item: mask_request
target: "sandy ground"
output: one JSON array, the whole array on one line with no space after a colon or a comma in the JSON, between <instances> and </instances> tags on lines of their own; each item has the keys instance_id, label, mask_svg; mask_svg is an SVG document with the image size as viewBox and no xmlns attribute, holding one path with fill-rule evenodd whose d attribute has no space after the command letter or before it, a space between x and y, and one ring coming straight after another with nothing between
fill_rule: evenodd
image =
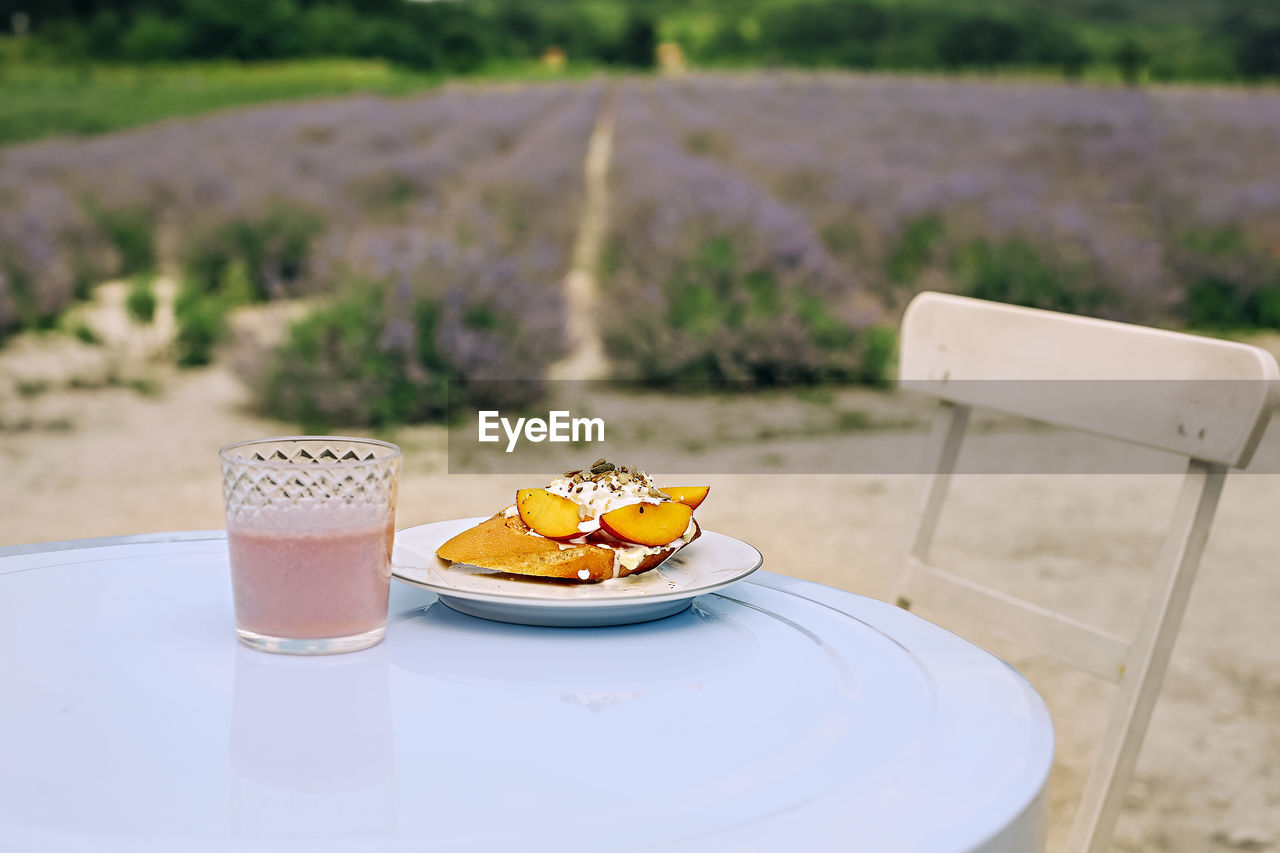
<instances>
[{"instance_id":1,"label":"sandy ground","mask_svg":"<svg viewBox=\"0 0 1280 853\"><path fill-rule=\"evenodd\" d=\"M124 291L107 287L88 317L101 325L105 346L86 346L56 335L13 341L0 354L0 545L108 535L222 527L222 508L216 450L229 441L295 430L249 413L245 389L221 366L181 374L163 363L165 311L157 329L131 327L110 310ZM1280 602L1280 574L1275 565L1280 537L1273 515L1280 506L1280 476L1233 475L1227 486L1169 673L1118 829L1115 849L1126 851L1272 850L1280 844L1280 651L1273 608ZM1111 628L1129 629L1172 507L1177 478L1157 475L1067 476L975 475L959 478L938 540L937 561ZM880 597L898 560L922 481L918 476L715 475L712 497L698 513L708 527L745 537L761 549L769 569ZM1059 746L1052 782L1051 850L1061 843L1101 728L1110 685L985 639L1032 680L1054 712ZM529 478L514 475L462 476L446 474L445 433L437 427L417 427L390 435L406 449L399 526L490 512ZM832 428L789 440L796 446L874 440L875 435ZM732 420L778 418L777 401L756 400L734 410ZM1279 427L1265 438L1263 454L1280 457ZM862 400L869 409L898 404L879 394ZM678 412L698 411L699 402L664 402ZM900 410L908 420L919 413L907 405Z\"/></svg>"}]
</instances>

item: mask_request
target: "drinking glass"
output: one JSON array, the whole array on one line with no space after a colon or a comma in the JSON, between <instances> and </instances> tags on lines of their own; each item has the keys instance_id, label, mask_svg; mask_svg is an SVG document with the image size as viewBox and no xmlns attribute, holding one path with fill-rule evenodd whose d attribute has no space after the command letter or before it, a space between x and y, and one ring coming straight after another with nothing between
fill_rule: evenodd
<instances>
[{"instance_id":1,"label":"drinking glass","mask_svg":"<svg viewBox=\"0 0 1280 853\"><path fill-rule=\"evenodd\" d=\"M257 440L228 445L220 450L236 627L240 639L253 648L277 653L324 654L354 651L377 644L385 633L401 448L376 440L335 436L292 436Z\"/></svg>"}]
</instances>

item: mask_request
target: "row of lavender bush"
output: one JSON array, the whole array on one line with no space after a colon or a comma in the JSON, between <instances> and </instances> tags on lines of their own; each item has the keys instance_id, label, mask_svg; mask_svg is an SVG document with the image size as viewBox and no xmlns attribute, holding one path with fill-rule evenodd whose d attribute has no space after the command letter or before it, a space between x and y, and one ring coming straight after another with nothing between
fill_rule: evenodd
<instances>
[{"instance_id":1,"label":"row of lavender bush","mask_svg":"<svg viewBox=\"0 0 1280 853\"><path fill-rule=\"evenodd\" d=\"M322 251L349 281L334 302L295 326L287 340L253 379L267 412L305 423L376 423L440 418L460 395L483 395L484 404L520 406L538 397L548 366L566 354L564 281L576 232L582 192L581 169L601 93L597 86L542 104L521 102L521 109L535 109L507 128L520 131L479 159L470 145L471 165L453 169L447 188L382 223L370 218L343 233L331 232ZM490 382L501 379L531 380L523 383Z\"/></svg>"},{"instance_id":2,"label":"row of lavender bush","mask_svg":"<svg viewBox=\"0 0 1280 853\"><path fill-rule=\"evenodd\" d=\"M834 75L782 75L742 77L704 77L653 86L650 96L688 154L730 169L776 199L816 231L846 286L869 290L893 313L919 289L935 288L1049 308L1156 324L1280 327L1280 94L1268 91L1185 89L1123 90L1057 85Z\"/></svg>"},{"instance_id":3,"label":"row of lavender bush","mask_svg":"<svg viewBox=\"0 0 1280 853\"><path fill-rule=\"evenodd\" d=\"M428 97L398 100L356 98L250 110L161 125L91 141L58 141L0 151L0 337L20 327L48 325L93 283L114 275L151 272L162 264L181 269L178 353L184 364L205 363L225 327L225 311L236 304L292 296L324 295L329 304L295 327L277 355L242 359L267 411L301 421L362 423L430 417L443 410L445 381L540 375L562 351L563 296L560 289L576 224L582 158L598 106L600 86L561 85L502 90L453 89Z\"/></svg>"},{"instance_id":4,"label":"row of lavender bush","mask_svg":"<svg viewBox=\"0 0 1280 853\"><path fill-rule=\"evenodd\" d=\"M746 173L689 143L703 131L668 103L669 85L625 85L617 107L610 201L610 227L602 283L611 311L602 318L605 349L622 375L659 383L676 381L747 382L768 385L841 378L884 379L894 341L879 326L886 318L884 307L861 284L844 273L812 224L799 209L783 202ZM726 138L736 138L742 128L726 123L715 130Z\"/></svg>"}]
</instances>

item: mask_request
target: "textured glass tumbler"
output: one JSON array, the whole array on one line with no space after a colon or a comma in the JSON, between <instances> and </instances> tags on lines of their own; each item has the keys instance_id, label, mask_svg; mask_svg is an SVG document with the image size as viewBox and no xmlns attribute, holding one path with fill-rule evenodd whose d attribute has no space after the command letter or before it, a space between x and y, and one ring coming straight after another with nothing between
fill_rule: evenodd
<instances>
[{"instance_id":1,"label":"textured glass tumbler","mask_svg":"<svg viewBox=\"0 0 1280 853\"><path fill-rule=\"evenodd\" d=\"M380 641L385 631L401 449L387 442L347 437L303 436L264 439L229 445L220 450L236 628L241 640L255 649L291 654L330 654L364 649Z\"/></svg>"}]
</instances>

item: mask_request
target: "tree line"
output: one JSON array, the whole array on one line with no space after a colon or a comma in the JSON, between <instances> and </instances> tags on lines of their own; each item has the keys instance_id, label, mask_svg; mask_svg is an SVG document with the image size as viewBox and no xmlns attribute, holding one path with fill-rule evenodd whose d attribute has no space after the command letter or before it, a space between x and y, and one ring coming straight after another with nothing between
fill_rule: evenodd
<instances>
[{"instance_id":1,"label":"tree line","mask_svg":"<svg viewBox=\"0 0 1280 853\"><path fill-rule=\"evenodd\" d=\"M0 21L27 35L42 52L57 60L148 62L221 59L251 61L343 56L384 59L415 70L469 73L493 61L537 58L554 45L577 61L604 65L652 66L657 37L654 19L639 13L630 15L620 27L607 28L578 13L573 3L536 4L511 0L485 2L411 2L407 0L0 0Z\"/></svg>"},{"instance_id":2,"label":"tree line","mask_svg":"<svg viewBox=\"0 0 1280 853\"><path fill-rule=\"evenodd\" d=\"M0 0L0 21L25 32L57 58L139 62L209 59L263 60L313 56L379 57L414 69L468 72L495 61L536 59L555 46L576 64L651 67L660 33L667 33L701 64L913 70L989 70L1014 67L1055 69L1070 79L1097 65L1113 65L1125 79L1136 83L1147 71L1168 78L1197 75L1251 79L1280 76L1280 9L1224 2L1217 20L1190 49L1212 57L1199 64L1209 71L1186 70L1196 57L1172 57L1138 33L1100 45L1077 14L1036 12L1015 3L981 12L929 0L913 4L875 0L799 0L793 3L759 3L754 0L694 0L694 5L711 26L689 33L680 28L680 5L663 0L459 0L427 3L403 0Z\"/></svg>"}]
</instances>

